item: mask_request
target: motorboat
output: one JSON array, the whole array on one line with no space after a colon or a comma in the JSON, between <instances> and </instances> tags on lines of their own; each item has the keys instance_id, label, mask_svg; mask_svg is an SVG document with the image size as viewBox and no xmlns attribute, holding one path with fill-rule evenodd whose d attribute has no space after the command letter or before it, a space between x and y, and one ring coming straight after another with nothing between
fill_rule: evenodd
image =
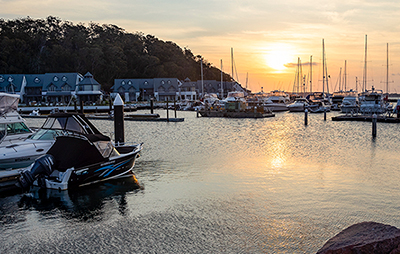
<instances>
[{"instance_id":1,"label":"motorboat","mask_svg":"<svg viewBox=\"0 0 400 254\"><path fill-rule=\"evenodd\" d=\"M18 110L18 104L20 96L15 94L0 93L0 147L8 146L13 144L24 140L34 133L34 131L26 125L25 120L19 115Z\"/></svg>"},{"instance_id":2,"label":"motorboat","mask_svg":"<svg viewBox=\"0 0 400 254\"><path fill-rule=\"evenodd\" d=\"M358 113L359 111L359 102L357 94L357 92L355 91L350 90L348 94L344 97L341 106L340 104L340 109L342 113Z\"/></svg>"},{"instance_id":3,"label":"motorboat","mask_svg":"<svg viewBox=\"0 0 400 254\"><path fill-rule=\"evenodd\" d=\"M338 92L333 92L331 100L332 101L331 110L335 111L339 111L341 110L340 108L342 104L343 100L347 93L343 91L336 91Z\"/></svg>"},{"instance_id":4,"label":"motorboat","mask_svg":"<svg viewBox=\"0 0 400 254\"><path fill-rule=\"evenodd\" d=\"M227 96L224 100L223 100L220 102L224 104L224 109L228 111L243 111L247 110L247 102L244 95L244 92L236 91L231 91L233 92L229 92Z\"/></svg>"},{"instance_id":5,"label":"motorboat","mask_svg":"<svg viewBox=\"0 0 400 254\"><path fill-rule=\"evenodd\" d=\"M386 107L385 103L383 99L383 91L381 90L376 90L373 86L371 90L366 90L365 92L361 93L359 97L360 109L360 113L363 114L382 114L386 112Z\"/></svg>"},{"instance_id":6,"label":"motorboat","mask_svg":"<svg viewBox=\"0 0 400 254\"><path fill-rule=\"evenodd\" d=\"M99 132L86 118L83 114L59 112L49 115L41 128L36 132L24 140L6 146L0 147L0 169L8 169L23 168L28 166L34 162L38 158L46 153L54 143L57 136L65 135L69 133L94 134L98 134Z\"/></svg>"},{"instance_id":7,"label":"motorboat","mask_svg":"<svg viewBox=\"0 0 400 254\"><path fill-rule=\"evenodd\" d=\"M15 172L13 179L7 178L9 186L2 186L5 188L12 188L25 191L29 190L32 185L38 186L45 189L54 189L59 191L76 188L118 178L132 177L136 179L134 175L133 169L136 159L143 147L143 143L130 145L126 143L114 145L109 137L102 134L82 115L75 113L58 113L58 115L49 117L44 125L46 128L46 123L53 128L44 129L51 133L62 132L62 135L57 135L54 143L43 156L36 159L28 168L0 172L1 173ZM54 124L62 124L58 130Z\"/></svg>"},{"instance_id":8,"label":"motorboat","mask_svg":"<svg viewBox=\"0 0 400 254\"><path fill-rule=\"evenodd\" d=\"M114 179L129 177L135 178L133 170L136 159L143 147L143 144L114 146L109 137L99 133L93 134L69 132L68 134L62 136L58 136L54 144L45 155L36 160L34 164L28 169L21 173L16 186L24 190L29 190L31 186L35 184L44 189L67 190L89 185Z\"/></svg>"},{"instance_id":9,"label":"motorboat","mask_svg":"<svg viewBox=\"0 0 400 254\"><path fill-rule=\"evenodd\" d=\"M288 110L291 112L304 112L307 107L308 109L309 104L308 100L305 98L299 97L295 99L295 101L291 104L287 105Z\"/></svg>"},{"instance_id":10,"label":"motorboat","mask_svg":"<svg viewBox=\"0 0 400 254\"><path fill-rule=\"evenodd\" d=\"M290 101L290 96L286 93L282 91L274 90L276 91L271 91L271 92L268 97L264 104L264 107L267 108L273 112L286 111L288 110L287 104L288 105Z\"/></svg>"},{"instance_id":11,"label":"motorboat","mask_svg":"<svg viewBox=\"0 0 400 254\"><path fill-rule=\"evenodd\" d=\"M331 108L331 106L324 103L324 101L318 101L313 104L311 108L310 106L308 109L310 113L318 113L329 112Z\"/></svg>"}]
</instances>

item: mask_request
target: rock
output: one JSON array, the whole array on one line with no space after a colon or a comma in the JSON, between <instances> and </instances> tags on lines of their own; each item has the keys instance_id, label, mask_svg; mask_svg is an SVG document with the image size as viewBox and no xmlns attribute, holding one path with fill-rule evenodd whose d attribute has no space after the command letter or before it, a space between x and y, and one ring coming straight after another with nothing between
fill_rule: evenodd
<instances>
[{"instance_id":1,"label":"rock","mask_svg":"<svg viewBox=\"0 0 400 254\"><path fill-rule=\"evenodd\" d=\"M324 246L316 254L341 254L362 253L385 254L400 254L400 229L393 226L383 224L374 222L363 222L351 226L341 232L326 242Z\"/></svg>"}]
</instances>

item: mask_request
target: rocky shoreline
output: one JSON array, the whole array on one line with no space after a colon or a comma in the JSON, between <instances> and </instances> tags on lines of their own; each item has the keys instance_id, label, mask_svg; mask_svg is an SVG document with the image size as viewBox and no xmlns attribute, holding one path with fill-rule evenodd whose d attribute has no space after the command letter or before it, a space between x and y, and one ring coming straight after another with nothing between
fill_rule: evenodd
<instances>
[{"instance_id":1,"label":"rocky shoreline","mask_svg":"<svg viewBox=\"0 0 400 254\"><path fill-rule=\"evenodd\" d=\"M350 226L326 242L322 248L316 254L342 254L363 253L386 254L400 254L400 229L393 226L374 222L363 222Z\"/></svg>"}]
</instances>

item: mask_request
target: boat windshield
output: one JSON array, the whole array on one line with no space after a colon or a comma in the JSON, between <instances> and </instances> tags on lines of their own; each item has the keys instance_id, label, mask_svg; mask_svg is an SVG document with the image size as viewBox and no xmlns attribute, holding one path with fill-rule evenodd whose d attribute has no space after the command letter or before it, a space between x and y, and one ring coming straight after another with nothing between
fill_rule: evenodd
<instances>
[{"instance_id":1,"label":"boat windshield","mask_svg":"<svg viewBox=\"0 0 400 254\"><path fill-rule=\"evenodd\" d=\"M43 123L42 129L51 129L64 130L81 133L87 133L86 129L90 128L87 125L85 129L75 118L76 117L49 117L44 124Z\"/></svg>"},{"instance_id":2,"label":"boat windshield","mask_svg":"<svg viewBox=\"0 0 400 254\"><path fill-rule=\"evenodd\" d=\"M56 137L62 135L63 135L63 130L45 129L41 129L39 130L31 136L30 135L29 139L36 140L55 140Z\"/></svg>"},{"instance_id":3,"label":"boat windshield","mask_svg":"<svg viewBox=\"0 0 400 254\"><path fill-rule=\"evenodd\" d=\"M32 131L24 124L26 123L20 122L16 122L18 123L13 123L7 124L7 135L21 134L26 133L31 133Z\"/></svg>"},{"instance_id":4,"label":"boat windshield","mask_svg":"<svg viewBox=\"0 0 400 254\"><path fill-rule=\"evenodd\" d=\"M5 136L6 133L5 124L0 124L0 142L2 141Z\"/></svg>"}]
</instances>

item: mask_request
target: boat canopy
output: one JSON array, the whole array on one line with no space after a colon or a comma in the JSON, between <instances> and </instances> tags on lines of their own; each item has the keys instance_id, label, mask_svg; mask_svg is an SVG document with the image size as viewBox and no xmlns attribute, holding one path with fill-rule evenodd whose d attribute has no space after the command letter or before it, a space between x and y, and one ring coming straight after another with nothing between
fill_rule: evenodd
<instances>
[{"instance_id":1,"label":"boat canopy","mask_svg":"<svg viewBox=\"0 0 400 254\"><path fill-rule=\"evenodd\" d=\"M73 113L55 113L50 115L49 115L42 127L42 129L47 129L62 130L71 132L75 132L85 134L101 134L93 124L89 122L87 118L83 114Z\"/></svg>"},{"instance_id":2,"label":"boat canopy","mask_svg":"<svg viewBox=\"0 0 400 254\"><path fill-rule=\"evenodd\" d=\"M0 115L3 115L8 112L13 111L17 111L19 102L20 96L16 94L0 93Z\"/></svg>"}]
</instances>

